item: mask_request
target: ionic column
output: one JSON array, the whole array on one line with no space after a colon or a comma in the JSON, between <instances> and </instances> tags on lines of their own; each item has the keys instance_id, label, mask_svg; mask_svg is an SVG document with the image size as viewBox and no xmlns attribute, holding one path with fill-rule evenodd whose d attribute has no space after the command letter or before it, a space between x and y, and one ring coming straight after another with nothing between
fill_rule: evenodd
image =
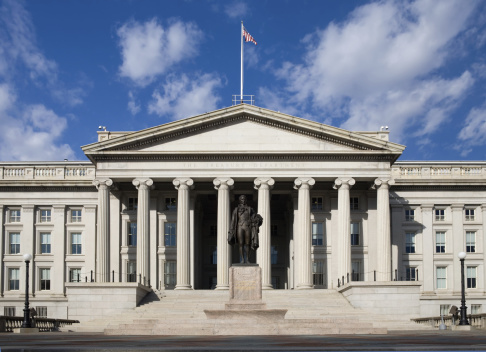
<instances>
[{"instance_id":1,"label":"ionic column","mask_svg":"<svg viewBox=\"0 0 486 352\"><path fill-rule=\"evenodd\" d=\"M338 250L336 254L338 257L338 275L341 279L344 275L345 281L347 278L348 273L351 280L351 255L350 232L350 196L349 189L355 184L355 180L352 178L339 178L335 180L333 188L338 190L338 244L339 242Z\"/></svg>"},{"instance_id":2,"label":"ionic column","mask_svg":"<svg viewBox=\"0 0 486 352\"><path fill-rule=\"evenodd\" d=\"M173 180L173 184L178 191L177 214L177 281L175 289L178 290L183 290L192 289L190 282L190 217L189 190L193 188L193 180L189 178L178 178Z\"/></svg>"},{"instance_id":3,"label":"ionic column","mask_svg":"<svg viewBox=\"0 0 486 352\"><path fill-rule=\"evenodd\" d=\"M150 238L150 219L149 215L150 203L150 190L153 185L153 179L140 178L142 179L134 179L132 183L138 190L137 228L137 273L142 284L147 285L150 278L150 254L149 250Z\"/></svg>"},{"instance_id":4,"label":"ionic column","mask_svg":"<svg viewBox=\"0 0 486 352\"><path fill-rule=\"evenodd\" d=\"M229 290L229 277L230 253L230 246L227 241L231 218L230 207L230 201L229 192L234 184L234 180L230 178L217 178L213 180L214 187L218 190L218 202L217 225L217 283L216 290Z\"/></svg>"},{"instance_id":5,"label":"ionic column","mask_svg":"<svg viewBox=\"0 0 486 352\"><path fill-rule=\"evenodd\" d=\"M254 181L254 186L258 191L258 214L262 215L263 221L261 228L260 226L259 241L259 248L257 251L257 262L260 266L262 271L262 289L272 289L273 287L271 281L271 223L270 216L271 218L270 205L270 190L273 186L275 182L272 178L266 177L261 178L256 178Z\"/></svg>"},{"instance_id":6,"label":"ionic column","mask_svg":"<svg viewBox=\"0 0 486 352\"><path fill-rule=\"evenodd\" d=\"M377 250L377 281L392 281L391 262L391 245L390 222L389 186L394 184L394 180L376 178L374 182L373 188L377 190Z\"/></svg>"},{"instance_id":7,"label":"ionic column","mask_svg":"<svg viewBox=\"0 0 486 352\"><path fill-rule=\"evenodd\" d=\"M294 189L298 189L298 203L297 226L297 231L294 235L295 256L294 260L295 272L295 279L296 289L312 289L313 287L312 269L311 248L312 244L311 237L311 215L310 206L311 202L310 197L310 190L315 183L314 178L297 178L294 182Z\"/></svg>"},{"instance_id":8,"label":"ionic column","mask_svg":"<svg viewBox=\"0 0 486 352\"><path fill-rule=\"evenodd\" d=\"M109 254L110 248L110 240L109 235L110 231L109 222L109 206L110 188L113 184L113 180L106 178L108 179L97 179L92 182L98 188L98 218L96 254L96 267L95 282L109 282L110 280Z\"/></svg>"}]
</instances>

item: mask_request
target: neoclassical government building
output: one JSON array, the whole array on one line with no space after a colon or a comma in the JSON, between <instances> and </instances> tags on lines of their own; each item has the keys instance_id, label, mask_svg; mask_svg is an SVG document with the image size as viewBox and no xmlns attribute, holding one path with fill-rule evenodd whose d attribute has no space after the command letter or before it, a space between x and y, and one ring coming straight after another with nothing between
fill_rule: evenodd
<instances>
[{"instance_id":1,"label":"neoclassical government building","mask_svg":"<svg viewBox=\"0 0 486 352\"><path fill-rule=\"evenodd\" d=\"M121 285L135 282L158 290L229 290L229 266L239 261L238 250L227 243L231 212L237 204L239 195L246 195L248 202L264 219L260 231L260 247L252 259L262 268L262 289L294 290L315 289L337 289L352 282L375 282L410 281L420 285L420 316L435 316L448 311L450 305L460 305L460 263L456 254L466 252L467 293L469 312L484 312L485 296L486 162L398 161L405 147L389 141L389 131L353 132L250 105L242 104L135 132L98 131L98 142L81 147L89 161L29 162L0 162L0 211L1 235L0 302L5 314L22 314L25 286L24 252L33 254L29 279L32 304L43 316L69 318L69 285L114 282Z\"/></svg>"}]
</instances>

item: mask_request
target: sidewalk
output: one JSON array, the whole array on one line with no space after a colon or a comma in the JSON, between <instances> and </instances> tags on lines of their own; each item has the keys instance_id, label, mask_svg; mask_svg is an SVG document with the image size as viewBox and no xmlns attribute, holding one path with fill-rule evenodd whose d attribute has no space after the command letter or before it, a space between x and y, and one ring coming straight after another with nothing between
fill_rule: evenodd
<instances>
[{"instance_id":1,"label":"sidewalk","mask_svg":"<svg viewBox=\"0 0 486 352\"><path fill-rule=\"evenodd\" d=\"M0 334L0 344L1 352L8 351L133 351L377 351L402 351L415 350L430 351L449 350L453 351L464 350L486 350L486 330L476 330L471 332L451 331L430 331L424 332L418 331L392 332L387 335L341 335L319 336L188 336L108 336L100 334L70 333L63 333L55 332L51 333L21 334L4 333Z\"/></svg>"}]
</instances>

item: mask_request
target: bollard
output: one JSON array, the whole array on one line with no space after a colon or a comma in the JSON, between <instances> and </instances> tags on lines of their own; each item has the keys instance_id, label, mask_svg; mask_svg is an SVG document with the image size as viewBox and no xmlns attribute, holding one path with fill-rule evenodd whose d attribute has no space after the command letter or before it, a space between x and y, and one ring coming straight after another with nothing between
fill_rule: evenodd
<instances>
[{"instance_id":1,"label":"bollard","mask_svg":"<svg viewBox=\"0 0 486 352\"><path fill-rule=\"evenodd\" d=\"M141 284L141 275L139 272L139 278L138 283Z\"/></svg>"},{"instance_id":2,"label":"bollard","mask_svg":"<svg viewBox=\"0 0 486 352\"><path fill-rule=\"evenodd\" d=\"M113 269L112 271L112 282L114 282L114 273L115 273Z\"/></svg>"},{"instance_id":3,"label":"bollard","mask_svg":"<svg viewBox=\"0 0 486 352\"><path fill-rule=\"evenodd\" d=\"M91 282L94 282L93 277L93 270L91 270Z\"/></svg>"},{"instance_id":4,"label":"bollard","mask_svg":"<svg viewBox=\"0 0 486 352\"><path fill-rule=\"evenodd\" d=\"M349 279L349 273L347 273L347 282L348 284L350 280Z\"/></svg>"},{"instance_id":5,"label":"bollard","mask_svg":"<svg viewBox=\"0 0 486 352\"><path fill-rule=\"evenodd\" d=\"M397 281L397 269L395 269L395 280L393 281Z\"/></svg>"},{"instance_id":6,"label":"bollard","mask_svg":"<svg viewBox=\"0 0 486 352\"><path fill-rule=\"evenodd\" d=\"M416 281L419 281L419 272L417 268L416 271Z\"/></svg>"},{"instance_id":7,"label":"bollard","mask_svg":"<svg viewBox=\"0 0 486 352\"><path fill-rule=\"evenodd\" d=\"M374 281L376 281L376 270L374 270Z\"/></svg>"},{"instance_id":8,"label":"bollard","mask_svg":"<svg viewBox=\"0 0 486 352\"><path fill-rule=\"evenodd\" d=\"M338 277L338 289L340 286L340 279Z\"/></svg>"}]
</instances>

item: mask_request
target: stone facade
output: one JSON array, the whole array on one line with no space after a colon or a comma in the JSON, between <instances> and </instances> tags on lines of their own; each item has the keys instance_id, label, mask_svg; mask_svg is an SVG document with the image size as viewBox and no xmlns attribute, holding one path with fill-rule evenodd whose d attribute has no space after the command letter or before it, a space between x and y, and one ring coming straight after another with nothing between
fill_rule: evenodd
<instances>
[{"instance_id":1,"label":"stone facade","mask_svg":"<svg viewBox=\"0 0 486 352\"><path fill-rule=\"evenodd\" d=\"M98 142L83 147L89 162L0 162L0 222L2 226L0 285L0 308L21 315L25 277L24 253L33 253L30 277L31 303L50 317L69 318L68 282L134 282L162 290L229 289L229 266L238 260L237 251L226 243L230 214L240 194L246 194L249 204L263 216L264 222L260 230L260 248L252 259L262 267L262 289L335 289L350 281L379 282L412 280L420 284L419 302L414 307L423 316L434 316L451 305L460 303L460 264L456 253L466 250L468 273L468 305L476 311L484 312L486 274L484 267L486 216L486 162L413 162L397 161L405 147L388 141L388 132L351 132L276 112L243 104L136 132L98 132Z\"/></svg>"}]
</instances>

